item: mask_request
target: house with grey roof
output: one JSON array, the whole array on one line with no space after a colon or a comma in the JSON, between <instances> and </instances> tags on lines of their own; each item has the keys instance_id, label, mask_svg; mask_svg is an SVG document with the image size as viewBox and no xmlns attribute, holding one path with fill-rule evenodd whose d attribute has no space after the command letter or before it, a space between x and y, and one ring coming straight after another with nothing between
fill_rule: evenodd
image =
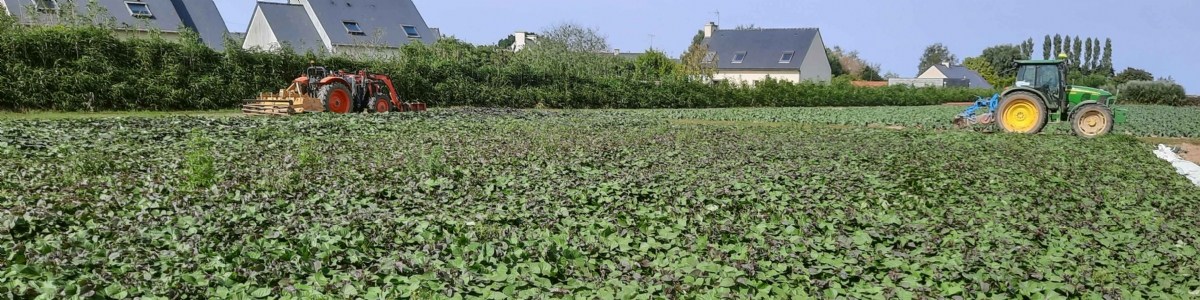
<instances>
[{"instance_id":1,"label":"house with grey roof","mask_svg":"<svg viewBox=\"0 0 1200 300\"><path fill-rule=\"evenodd\" d=\"M290 47L299 52L311 51L315 53L384 55L392 53L410 43L433 44L441 35L429 28L412 0L289 0L285 3L259 1L252 16L242 48L251 49L256 48L269 50Z\"/></svg>"},{"instance_id":2,"label":"house with grey roof","mask_svg":"<svg viewBox=\"0 0 1200 300\"><path fill-rule=\"evenodd\" d=\"M743 29L722 30L714 23L710 22L704 28L704 38L701 44L708 49L702 61L714 70L713 80L752 85L769 77L778 80L797 82L828 82L832 77L831 67L825 52L825 46L819 29L815 28Z\"/></svg>"},{"instance_id":3,"label":"house with grey roof","mask_svg":"<svg viewBox=\"0 0 1200 300\"><path fill-rule=\"evenodd\" d=\"M959 80L966 83L968 88L978 88L993 89L992 85L987 82L979 73L964 66L958 66L947 63L943 63L932 66L916 78L921 79L952 79Z\"/></svg>"},{"instance_id":4,"label":"house with grey roof","mask_svg":"<svg viewBox=\"0 0 1200 300\"><path fill-rule=\"evenodd\" d=\"M166 39L177 39L184 28L190 29L198 33L202 42L213 49L223 50L224 37L228 32L224 20L213 0L0 0L0 8L6 13L17 18L20 23L33 26L42 25L71 24L81 19L99 25L112 25L120 38L133 38L144 37L156 32Z\"/></svg>"}]
</instances>

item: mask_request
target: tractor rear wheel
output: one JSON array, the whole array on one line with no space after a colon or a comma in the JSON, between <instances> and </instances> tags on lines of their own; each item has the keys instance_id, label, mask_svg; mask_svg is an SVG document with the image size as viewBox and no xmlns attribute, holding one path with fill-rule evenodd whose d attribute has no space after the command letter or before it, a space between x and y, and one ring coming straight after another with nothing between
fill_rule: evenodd
<instances>
[{"instance_id":1,"label":"tractor rear wheel","mask_svg":"<svg viewBox=\"0 0 1200 300\"><path fill-rule=\"evenodd\" d=\"M1044 128L1048 120L1047 110L1045 102L1039 96L1026 92L1015 92L1004 97L999 103L996 116L997 122L1004 131L1009 133L1034 134L1041 132Z\"/></svg>"},{"instance_id":2,"label":"tractor rear wheel","mask_svg":"<svg viewBox=\"0 0 1200 300\"><path fill-rule=\"evenodd\" d=\"M340 114L346 114L351 112L353 105L351 99L351 94L349 89L346 85L339 83L333 83L321 87L316 97L321 100L325 105L327 111Z\"/></svg>"},{"instance_id":3,"label":"tractor rear wheel","mask_svg":"<svg viewBox=\"0 0 1200 300\"><path fill-rule=\"evenodd\" d=\"M393 109L391 102L384 98L378 97L373 97L370 101L369 105L372 112L380 113L384 113L391 112Z\"/></svg>"},{"instance_id":4,"label":"tractor rear wheel","mask_svg":"<svg viewBox=\"0 0 1200 300\"><path fill-rule=\"evenodd\" d=\"M1072 126L1072 130L1075 135L1087 138L1092 138L1104 135L1109 133L1113 130L1114 122L1113 113L1108 107L1098 104L1084 104L1079 107L1072 113L1070 118Z\"/></svg>"}]
</instances>

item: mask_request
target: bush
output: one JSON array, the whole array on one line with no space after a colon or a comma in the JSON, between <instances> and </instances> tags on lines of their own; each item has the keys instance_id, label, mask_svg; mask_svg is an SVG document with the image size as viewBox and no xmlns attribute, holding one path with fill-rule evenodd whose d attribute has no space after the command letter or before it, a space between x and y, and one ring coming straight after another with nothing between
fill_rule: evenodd
<instances>
[{"instance_id":1,"label":"bush","mask_svg":"<svg viewBox=\"0 0 1200 300\"><path fill-rule=\"evenodd\" d=\"M879 88L856 87L841 79L829 84L766 81L751 89L726 83L708 84L675 74L670 60L643 61L640 67L636 61L609 55L564 51L553 47L532 47L517 53L446 39L431 45L414 44L403 47L399 56L380 59L355 59L289 51L249 51L233 45L220 53L204 46L194 33L186 32L179 43L159 38L121 40L109 29L98 27L15 27L0 25L0 63L7 72L0 73L0 111L55 110L63 111L228 109L238 107L243 99L254 97L258 93L278 90L301 72L310 61L336 69L352 70L365 69L391 76L401 97L407 101L422 101L434 106L471 106L529 108L707 108L712 107L928 105L969 100L995 92L986 90L893 87Z\"/></svg>"},{"instance_id":2,"label":"bush","mask_svg":"<svg viewBox=\"0 0 1200 300\"><path fill-rule=\"evenodd\" d=\"M1173 82L1167 81L1132 81L1122 84L1118 88L1118 97L1125 103L1150 104L1156 104L1177 106L1186 105L1187 101L1186 92L1183 87Z\"/></svg>"}]
</instances>

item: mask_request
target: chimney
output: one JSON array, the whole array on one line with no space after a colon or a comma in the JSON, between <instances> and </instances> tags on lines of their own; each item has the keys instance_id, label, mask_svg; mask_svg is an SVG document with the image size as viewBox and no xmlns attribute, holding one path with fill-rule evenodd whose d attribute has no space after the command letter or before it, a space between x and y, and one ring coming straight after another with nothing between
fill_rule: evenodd
<instances>
[{"instance_id":1,"label":"chimney","mask_svg":"<svg viewBox=\"0 0 1200 300\"><path fill-rule=\"evenodd\" d=\"M946 61L942 63L944 64L943 65L947 67L951 67L952 66L950 61Z\"/></svg>"},{"instance_id":2,"label":"chimney","mask_svg":"<svg viewBox=\"0 0 1200 300\"><path fill-rule=\"evenodd\" d=\"M717 25L713 22L709 22L705 25L704 30L704 37L707 38L711 38L715 32L719 29Z\"/></svg>"},{"instance_id":3,"label":"chimney","mask_svg":"<svg viewBox=\"0 0 1200 300\"><path fill-rule=\"evenodd\" d=\"M615 48L614 51L614 55L619 55L621 52L622 51L618 48Z\"/></svg>"},{"instance_id":4,"label":"chimney","mask_svg":"<svg viewBox=\"0 0 1200 300\"><path fill-rule=\"evenodd\" d=\"M510 47L514 51L520 51L525 47L528 36L527 32L519 31L514 33L514 44Z\"/></svg>"}]
</instances>

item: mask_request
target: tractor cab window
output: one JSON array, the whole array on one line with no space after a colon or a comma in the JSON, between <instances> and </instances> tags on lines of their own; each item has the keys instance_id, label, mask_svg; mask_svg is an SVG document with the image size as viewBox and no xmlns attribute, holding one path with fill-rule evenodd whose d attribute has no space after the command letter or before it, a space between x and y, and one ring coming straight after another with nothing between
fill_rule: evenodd
<instances>
[{"instance_id":1,"label":"tractor cab window","mask_svg":"<svg viewBox=\"0 0 1200 300\"><path fill-rule=\"evenodd\" d=\"M1036 66L1032 65L1027 65L1021 67L1018 71L1017 81L1015 85L1018 87L1028 87L1033 86L1036 80Z\"/></svg>"},{"instance_id":2,"label":"tractor cab window","mask_svg":"<svg viewBox=\"0 0 1200 300\"><path fill-rule=\"evenodd\" d=\"M1060 73L1057 65L1042 65L1038 67L1038 74L1035 86L1035 88L1044 89L1047 91L1055 90L1059 88L1060 82Z\"/></svg>"}]
</instances>

